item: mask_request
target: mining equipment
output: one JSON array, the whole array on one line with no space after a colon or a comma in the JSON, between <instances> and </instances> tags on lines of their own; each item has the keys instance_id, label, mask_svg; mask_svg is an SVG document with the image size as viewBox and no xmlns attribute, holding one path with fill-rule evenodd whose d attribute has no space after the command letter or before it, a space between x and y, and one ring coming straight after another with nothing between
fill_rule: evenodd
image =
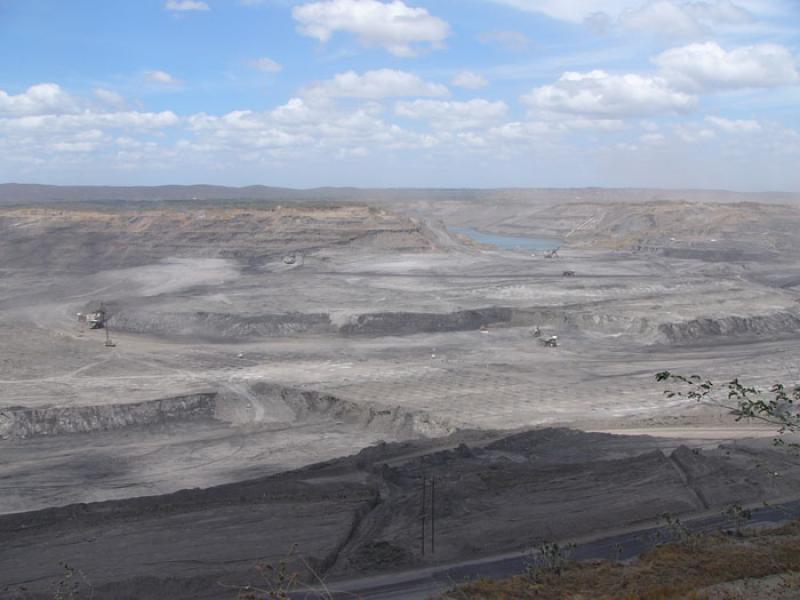
<instances>
[{"instance_id":1,"label":"mining equipment","mask_svg":"<svg viewBox=\"0 0 800 600\"><path fill-rule=\"evenodd\" d=\"M87 321L90 325L90 329L103 329L106 325L107 317L107 313L103 304L101 303L99 307L87 317ZM80 314L79 316L79 323L80 321Z\"/></svg>"},{"instance_id":2,"label":"mining equipment","mask_svg":"<svg viewBox=\"0 0 800 600\"><path fill-rule=\"evenodd\" d=\"M559 247L553 249L546 252L545 251L544 257L549 259L550 258L559 258L558 254L558 250L561 248Z\"/></svg>"},{"instance_id":3,"label":"mining equipment","mask_svg":"<svg viewBox=\"0 0 800 600\"><path fill-rule=\"evenodd\" d=\"M562 277L575 277L576 273L575 271L570 270L566 270L562 272Z\"/></svg>"},{"instance_id":4,"label":"mining equipment","mask_svg":"<svg viewBox=\"0 0 800 600\"><path fill-rule=\"evenodd\" d=\"M541 340L541 343L546 347L557 347L558 345L558 336L553 335L548 338L544 339Z\"/></svg>"},{"instance_id":5,"label":"mining equipment","mask_svg":"<svg viewBox=\"0 0 800 600\"><path fill-rule=\"evenodd\" d=\"M292 266L293 264L301 268L304 264L304 254L301 252L293 252L283 256L281 261L286 265Z\"/></svg>"}]
</instances>

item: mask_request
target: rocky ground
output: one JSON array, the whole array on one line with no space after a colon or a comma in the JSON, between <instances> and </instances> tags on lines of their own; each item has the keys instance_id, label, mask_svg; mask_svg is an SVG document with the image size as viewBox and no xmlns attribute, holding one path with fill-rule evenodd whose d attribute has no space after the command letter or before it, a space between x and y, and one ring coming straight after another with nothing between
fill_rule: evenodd
<instances>
[{"instance_id":1,"label":"rocky ground","mask_svg":"<svg viewBox=\"0 0 800 600\"><path fill-rule=\"evenodd\" d=\"M10 595L22 585L42 592L59 580L63 559L82 568L107 598L135 589L142 599L169 584L171 597L229 597L217 583L245 581L258 561L277 561L296 541L317 569L334 578L520 549L538 539L576 535L646 520L666 511L680 513L800 494L798 467L770 445L773 429L735 421L723 410L665 396L653 377L660 370L691 371L719 380L738 376L757 385L796 381L800 324L796 232L800 210L785 205L652 203L624 206L606 198L603 205L528 203L514 221L507 206L490 204L481 214L472 198L460 205L404 201L390 211L382 204L183 203L160 205L30 205L0 209L0 510L0 581ZM557 258L476 244L447 230L446 225L465 225L501 233L554 236L566 241ZM437 556L421 558L417 540L421 478L435 479L439 504ZM105 347L105 332L81 329L74 316L102 303L109 309L112 347ZM532 334L535 327L559 338L559 348L545 348ZM567 426L599 433L541 428Z\"/></svg>"},{"instance_id":2,"label":"rocky ground","mask_svg":"<svg viewBox=\"0 0 800 600\"><path fill-rule=\"evenodd\" d=\"M463 432L440 440L379 444L353 455L291 472L200 490L18 513L0 517L5 552L0 576L6 584L5 597L39 597L34 593L22 594L19 587L34 590L56 585L63 575L62 560L82 572L102 598L163 598L167 589L171 598L236 597L229 587L258 582L257 562L275 565L294 549L335 587L337 578L410 568L530 547L547 540L618 528L652 519L663 513L679 514L716 507L800 495L800 465L770 447L732 442L711 450L692 449L668 439L583 433L567 429L546 429L508 436L490 432ZM420 517L423 477L428 481L426 501L430 502L430 481L435 483L435 555L426 539L427 556L420 552ZM292 567L307 574L303 564Z\"/></svg>"},{"instance_id":3,"label":"rocky ground","mask_svg":"<svg viewBox=\"0 0 800 600\"><path fill-rule=\"evenodd\" d=\"M636 598L642 600L682 600L689 598L700 600L790 600L798 597L800 582L797 571L800 566L800 522L795 521L786 525L759 530L749 527L733 528L720 532L685 534L683 538L651 548L634 561L598 560L580 562L567 560L561 564L562 569L558 574L541 562L534 571L501 581L482 580L453 589L441 596L441 600L487 600L514 599L559 600L563 598L584 598L588 600L615 600L619 598Z\"/></svg>"}]
</instances>

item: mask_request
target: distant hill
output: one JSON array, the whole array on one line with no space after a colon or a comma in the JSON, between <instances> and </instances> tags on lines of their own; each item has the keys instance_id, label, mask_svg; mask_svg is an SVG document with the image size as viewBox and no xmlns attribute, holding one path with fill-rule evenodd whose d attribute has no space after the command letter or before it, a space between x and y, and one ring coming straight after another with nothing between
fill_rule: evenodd
<instances>
[{"instance_id":1,"label":"distant hill","mask_svg":"<svg viewBox=\"0 0 800 600\"><path fill-rule=\"evenodd\" d=\"M791 204L800 204L800 194L779 192L747 193L718 190L675 190L623 188L498 188L492 189L426 188L388 188L378 189L343 187L327 187L308 189L297 189L256 185L244 187L232 187L209 185L113 186L63 186L7 183L0 185L0 204L22 204L46 202L161 201L195 200L314 201L334 201L395 202L406 203L448 201L530 202L534 203L565 202L642 202L658 200L684 200L696 202L749 202Z\"/></svg>"},{"instance_id":2,"label":"distant hill","mask_svg":"<svg viewBox=\"0 0 800 600\"><path fill-rule=\"evenodd\" d=\"M152 264L166 258L231 258L256 264L269 260L280 260L288 250L304 254L320 248L365 248L377 252L426 252L442 240L434 240L430 228L420 227L417 221L381 208L341 204L311 207L298 205L236 207L233 202L223 206L219 203L199 207L129 204L122 202L115 206L65 203L56 206L44 204L0 207L0 268L44 268L90 272L96 270Z\"/></svg>"},{"instance_id":3,"label":"distant hill","mask_svg":"<svg viewBox=\"0 0 800 600\"><path fill-rule=\"evenodd\" d=\"M41 202L120 201L210 200L231 200L242 199L265 200L292 199L298 194L298 190L263 186L251 186L240 188L206 185L123 186L60 186L33 184L21 184L9 183L0 185L0 204Z\"/></svg>"}]
</instances>

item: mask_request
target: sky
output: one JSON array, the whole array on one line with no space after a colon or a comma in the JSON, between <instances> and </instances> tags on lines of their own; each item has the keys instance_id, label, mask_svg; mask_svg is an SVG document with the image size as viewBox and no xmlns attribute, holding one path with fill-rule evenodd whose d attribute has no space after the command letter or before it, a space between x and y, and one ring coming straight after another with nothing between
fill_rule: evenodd
<instances>
[{"instance_id":1,"label":"sky","mask_svg":"<svg viewBox=\"0 0 800 600\"><path fill-rule=\"evenodd\" d=\"M0 182L135 185L211 183L229 185L404 187L644 187L800 191L800 0L0 0Z\"/></svg>"}]
</instances>

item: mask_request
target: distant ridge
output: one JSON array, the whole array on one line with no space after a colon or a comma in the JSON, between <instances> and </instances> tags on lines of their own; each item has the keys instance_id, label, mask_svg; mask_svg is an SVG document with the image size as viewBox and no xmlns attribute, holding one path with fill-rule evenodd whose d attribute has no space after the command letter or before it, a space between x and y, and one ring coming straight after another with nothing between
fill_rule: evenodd
<instances>
[{"instance_id":1,"label":"distant ridge","mask_svg":"<svg viewBox=\"0 0 800 600\"><path fill-rule=\"evenodd\" d=\"M82 201L148 201L171 200L219 200L250 199L273 200L293 197L298 192L287 188L271 187L258 185L239 188L209 185L118 186L59 186L53 185L8 183L0 185L0 203Z\"/></svg>"},{"instance_id":2,"label":"distant ridge","mask_svg":"<svg viewBox=\"0 0 800 600\"><path fill-rule=\"evenodd\" d=\"M351 200L381 203L394 201L405 202L456 200L467 201L561 202L580 201L585 202L683 200L694 202L752 202L800 205L800 193L778 192L735 192L723 190L695 190L643 188L500 188L488 189L466 188L377 188L327 187L300 189L254 185L243 187L207 185L116 186L64 186L36 184L0 183L0 205L52 202L172 201L187 200L218 200L309 201L340 201Z\"/></svg>"}]
</instances>

